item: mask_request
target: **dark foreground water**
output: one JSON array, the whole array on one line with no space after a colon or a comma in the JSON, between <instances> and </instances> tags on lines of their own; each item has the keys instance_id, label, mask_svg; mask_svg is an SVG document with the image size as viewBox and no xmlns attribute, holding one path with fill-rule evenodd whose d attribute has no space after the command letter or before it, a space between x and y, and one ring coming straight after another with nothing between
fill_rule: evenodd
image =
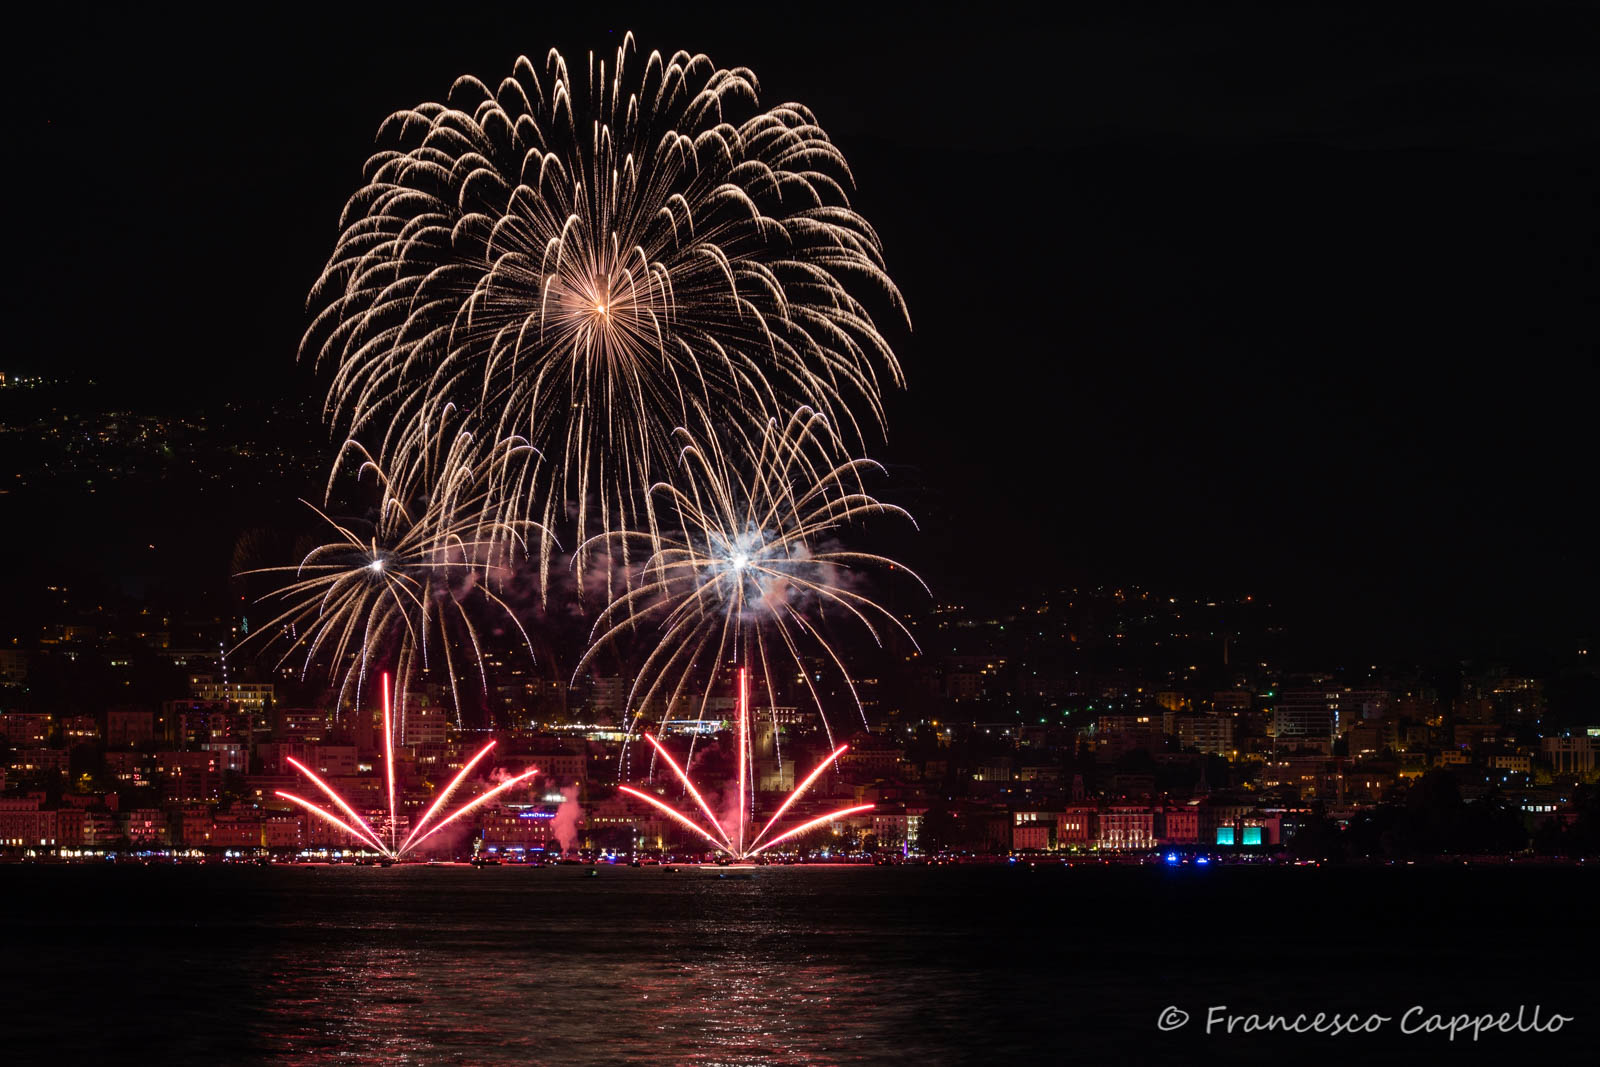
<instances>
[{"instance_id":1,"label":"dark foreground water","mask_svg":"<svg viewBox=\"0 0 1600 1067\"><path fill-rule=\"evenodd\" d=\"M721 881L697 870L544 868L261 868L254 867L0 867L0 1063L672 1064L993 1063L1384 1062L1588 1058L1600 1033L1600 869L766 868L750 881ZM1390 1015L1376 1035L1204 1034L1212 1005L1236 1015L1332 1012ZM1516 1011L1573 1016L1560 1033L1400 1034L1401 1016ZM1189 1013L1187 1025L1163 1033L1157 1019L1169 1005Z\"/></svg>"}]
</instances>

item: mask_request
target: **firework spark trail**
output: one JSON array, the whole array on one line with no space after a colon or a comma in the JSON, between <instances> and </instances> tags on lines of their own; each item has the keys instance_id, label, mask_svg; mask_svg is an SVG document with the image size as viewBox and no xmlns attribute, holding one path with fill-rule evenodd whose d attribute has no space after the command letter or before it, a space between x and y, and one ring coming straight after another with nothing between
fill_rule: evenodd
<instances>
[{"instance_id":1,"label":"firework spark trail","mask_svg":"<svg viewBox=\"0 0 1600 1067\"><path fill-rule=\"evenodd\" d=\"M417 835L435 814L448 800L477 764L495 747L497 742L491 741L468 761L435 800L413 827L399 851L403 852L411 846Z\"/></svg>"},{"instance_id":2,"label":"firework spark trail","mask_svg":"<svg viewBox=\"0 0 1600 1067\"><path fill-rule=\"evenodd\" d=\"M662 723L694 678L706 681L696 720L703 721L712 685L702 677L706 663L722 664L731 650L741 664L761 664L770 707L778 704L773 686L774 662L794 663L821 716L831 746L836 744L823 701L803 663L806 647L817 649L842 678L865 725L865 716L851 676L818 624L826 611L862 625L880 646L884 621L915 646L915 640L903 623L880 604L848 586L859 570L882 568L904 573L926 589L919 576L884 556L834 547L833 538L842 527L876 516L911 517L902 509L879 501L864 490L862 478L879 467L869 460L835 461L837 441L825 416L801 407L785 422L770 421L757 437L738 439L730 451L709 428L697 435L680 428L683 486L659 484L654 495L664 498L652 532L628 531L607 535L609 540L640 540L650 551L635 580L597 616L589 647L574 673L575 680L602 650L612 647L625 634L648 627L658 636L629 692L624 712L630 739L642 710L665 697Z\"/></svg>"},{"instance_id":3,"label":"firework spark trail","mask_svg":"<svg viewBox=\"0 0 1600 1067\"><path fill-rule=\"evenodd\" d=\"M293 757L286 757L286 761L297 769L342 810L354 824L360 827L360 836L369 837L378 847L383 848L378 834L370 824L360 815L326 782L302 763Z\"/></svg>"},{"instance_id":4,"label":"firework spark trail","mask_svg":"<svg viewBox=\"0 0 1600 1067\"><path fill-rule=\"evenodd\" d=\"M368 831L362 828L365 824L363 820L358 820L361 826L346 822L327 810L297 795L277 789L275 795L290 801L348 833L353 837L371 842L380 852L385 851L383 844L375 835L369 836Z\"/></svg>"},{"instance_id":5,"label":"firework spark trail","mask_svg":"<svg viewBox=\"0 0 1600 1067\"><path fill-rule=\"evenodd\" d=\"M391 813L390 830L390 851L393 853L397 830L397 821L393 816L397 811L395 800L395 774L392 717L389 682L389 675L386 671L382 677L382 691L385 762L385 768L387 783L388 807Z\"/></svg>"},{"instance_id":6,"label":"firework spark trail","mask_svg":"<svg viewBox=\"0 0 1600 1067\"><path fill-rule=\"evenodd\" d=\"M625 785L619 785L619 790L646 802L657 808L689 829L701 835L716 849L736 856L735 851L698 825L690 818L659 799L638 789Z\"/></svg>"},{"instance_id":7,"label":"firework spark trail","mask_svg":"<svg viewBox=\"0 0 1600 1067\"><path fill-rule=\"evenodd\" d=\"M704 813L710 826L722 837L720 841L690 817L659 798L637 788L620 784L620 791L644 801L702 837L717 850L738 861L752 858L773 845L843 817L872 809L873 804L851 806L810 820L762 844L761 840L828 767L848 750L848 745L838 747L790 793L755 838L747 840L749 811L745 804L746 750L749 744L746 673L742 667L739 673L739 707L736 726L736 743L739 748L736 826L732 835L715 815L684 769L651 734L644 735L673 771ZM755 793L753 787L749 793L753 804Z\"/></svg>"},{"instance_id":8,"label":"firework spark trail","mask_svg":"<svg viewBox=\"0 0 1600 1067\"><path fill-rule=\"evenodd\" d=\"M727 833L703 796L695 786L686 771L654 736L646 734L646 738L660 756L677 776L685 788L693 798L718 832L722 835L724 844L732 847L732 841L728 838Z\"/></svg>"},{"instance_id":9,"label":"firework spark trail","mask_svg":"<svg viewBox=\"0 0 1600 1067\"><path fill-rule=\"evenodd\" d=\"M742 856L745 848L745 833L748 814L745 803L745 794L749 740L747 670L740 667L737 678L738 682L737 773L737 804L738 850Z\"/></svg>"},{"instance_id":10,"label":"firework spark trail","mask_svg":"<svg viewBox=\"0 0 1600 1067\"><path fill-rule=\"evenodd\" d=\"M591 54L586 84L553 49L540 70L524 56L496 86L460 77L442 103L423 103L385 119L360 189L346 202L335 247L307 300L313 316L300 352L331 373L323 415L347 440L330 473L326 501L350 456L381 494L374 520L330 524L337 537L307 555L278 594L289 605L260 632L304 654L302 677L321 659L339 680L339 705L359 705L369 666L387 659L398 668L401 715L409 681L440 655L461 727L458 661L466 657L489 694L485 652L469 603L504 612L533 652L519 618L490 586L536 550L540 591L546 592L556 532L573 529L580 590L590 558L606 550L606 599L575 677L626 632L652 627L657 640L628 695L621 767L647 708L664 697L663 721L706 664L740 664L738 838L731 851L747 853L752 787L747 670L758 668L775 710L774 672L795 664L833 746L833 730L804 656L813 651L842 677L865 724L855 685L828 636L834 619L860 624L881 646L884 620L916 645L899 618L851 586L856 570L900 567L887 557L837 548L835 532L871 516L906 513L867 494L863 479L882 468L868 459L838 460L884 429L884 389L904 385L900 365L873 315L907 316L874 230L849 204L854 181L843 154L802 104L760 105L754 74L684 52L641 56L627 33L609 70ZM419 833L462 779L460 775L397 847L391 698L385 674L385 739L393 855L419 844L484 798ZM696 720L703 723L712 687L706 686Z\"/></svg>"},{"instance_id":11,"label":"firework spark trail","mask_svg":"<svg viewBox=\"0 0 1600 1067\"><path fill-rule=\"evenodd\" d=\"M872 809L874 804L864 804L844 808L819 816L777 836L766 843L749 851L748 856L752 857L784 841L844 817Z\"/></svg>"},{"instance_id":12,"label":"firework spark trail","mask_svg":"<svg viewBox=\"0 0 1600 1067\"><path fill-rule=\"evenodd\" d=\"M536 766L515 777L507 780L494 788L463 805L437 823L433 827L410 843L408 847L413 848L419 847L428 839L450 824L463 817L500 795L541 773Z\"/></svg>"},{"instance_id":13,"label":"firework spark trail","mask_svg":"<svg viewBox=\"0 0 1600 1067\"><path fill-rule=\"evenodd\" d=\"M530 462L536 457L524 442L510 438L483 449L450 411L435 424L431 447L403 468L384 469L356 442L345 449L360 461L358 483L369 477L378 494L376 516L363 533L311 506L339 537L310 551L298 566L265 568L244 574L289 574L293 578L268 596L288 603L287 609L243 640L287 645L275 667L303 649L302 677L322 658L341 676L339 702L360 703L362 682L373 660L398 646L394 654L402 679L429 668L430 648L442 652L460 727L462 706L456 658L465 653L487 693L488 681L475 614L484 610L510 620L532 657L532 644L516 615L493 587L527 553L529 539L543 535L535 524L513 519L486 522L481 512L491 468Z\"/></svg>"},{"instance_id":14,"label":"firework spark trail","mask_svg":"<svg viewBox=\"0 0 1600 1067\"><path fill-rule=\"evenodd\" d=\"M752 847L758 844L783 815L836 760L848 749L847 745L836 749L827 757L797 786L793 790L752 841Z\"/></svg>"},{"instance_id":15,"label":"firework spark trail","mask_svg":"<svg viewBox=\"0 0 1600 1067\"><path fill-rule=\"evenodd\" d=\"M333 369L325 414L351 438L378 433L381 459L400 464L420 450L433 415L453 401L479 411L496 439L521 434L553 460L548 466L504 472L487 507L501 515L535 515L552 531L575 505L578 543L637 521L642 491L671 460L671 431L698 406L756 426L771 414L809 404L864 441L853 403L863 403L868 427L882 429L884 385L902 385L901 369L869 306L905 318L905 303L887 273L878 235L849 204L849 164L808 109L794 102L762 109L752 71L718 68L704 55L640 56L629 33L610 68L590 57L588 82L575 85L563 56L552 49L541 72L524 56L495 88L471 76L458 78L443 103L422 103L385 119L361 187L345 205L335 248L307 300L314 313L301 353Z\"/></svg>"},{"instance_id":16,"label":"firework spark trail","mask_svg":"<svg viewBox=\"0 0 1600 1067\"><path fill-rule=\"evenodd\" d=\"M400 813L396 801L396 780L390 696L390 675L384 671L382 678L385 753L390 841L386 846L376 830L335 790L307 766L293 757L286 760L316 786L348 817L348 821L295 794L280 790L276 794L376 848L379 853L391 860L401 859L442 829L540 773L538 767L532 767L458 807L424 831L437 812L443 807L474 768L496 745L492 740L467 762L429 807L401 844L396 844Z\"/></svg>"}]
</instances>

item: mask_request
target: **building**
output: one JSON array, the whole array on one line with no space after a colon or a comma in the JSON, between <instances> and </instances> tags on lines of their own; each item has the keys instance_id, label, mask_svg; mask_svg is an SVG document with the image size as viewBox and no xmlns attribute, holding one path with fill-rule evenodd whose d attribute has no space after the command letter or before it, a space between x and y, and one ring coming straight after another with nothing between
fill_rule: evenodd
<instances>
[{"instance_id":1,"label":"building","mask_svg":"<svg viewBox=\"0 0 1600 1067\"><path fill-rule=\"evenodd\" d=\"M267 775L280 775L292 777L299 773L289 762L290 758L299 761L319 775L345 777L357 775L361 769L357 747L347 745L324 745L296 742L267 742L256 745L256 752L262 771Z\"/></svg>"},{"instance_id":2,"label":"building","mask_svg":"<svg viewBox=\"0 0 1600 1067\"><path fill-rule=\"evenodd\" d=\"M896 773L903 754L902 750L892 743L863 734L851 739L851 746L840 758L841 767L846 774L855 776L888 777Z\"/></svg>"},{"instance_id":3,"label":"building","mask_svg":"<svg viewBox=\"0 0 1600 1067\"><path fill-rule=\"evenodd\" d=\"M1263 788L1287 790L1302 799L1320 798L1342 800L1344 795L1345 761L1342 757L1330 757L1319 755L1274 755L1267 758L1262 765L1260 784Z\"/></svg>"},{"instance_id":4,"label":"building","mask_svg":"<svg viewBox=\"0 0 1600 1067\"><path fill-rule=\"evenodd\" d=\"M235 740L204 743L198 747L202 751L215 755L221 770L225 773L244 774L248 769L248 753L243 744Z\"/></svg>"},{"instance_id":5,"label":"building","mask_svg":"<svg viewBox=\"0 0 1600 1067\"><path fill-rule=\"evenodd\" d=\"M73 715L61 719L61 730L63 742L69 746L92 743L99 740L101 735L99 723L94 715Z\"/></svg>"},{"instance_id":6,"label":"building","mask_svg":"<svg viewBox=\"0 0 1600 1067\"><path fill-rule=\"evenodd\" d=\"M327 734L328 716L325 711L301 708L274 709L274 720L273 737L279 741L315 744L323 740Z\"/></svg>"},{"instance_id":7,"label":"building","mask_svg":"<svg viewBox=\"0 0 1600 1067\"><path fill-rule=\"evenodd\" d=\"M1196 750L1202 753L1229 756L1236 754L1235 735L1235 723L1232 715L1220 714L1197 716L1180 716L1176 723L1176 734L1180 748L1184 750Z\"/></svg>"},{"instance_id":8,"label":"building","mask_svg":"<svg viewBox=\"0 0 1600 1067\"><path fill-rule=\"evenodd\" d=\"M1541 742L1541 751L1544 758L1551 766L1554 773L1584 776L1592 773L1595 768L1594 740L1587 736L1571 737L1544 737Z\"/></svg>"},{"instance_id":9,"label":"building","mask_svg":"<svg viewBox=\"0 0 1600 1067\"><path fill-rule=\"evenodd\" d=\"M0 682L19 684L27 681L30 656L27 651L15 649L0 649Z\"/></svg>"},{"instance_id":10,"label":"building","mask_svg":"<svg viewBox=\"0 0 1600 1067\"><path fill-rule=\"evenodd\" d=\"M116 840L124 840L137 847L165 846L170 840L169 820L165 812L158 809L137 809L114 814Z\"/></svg>"},{"instance_id":11,"label":"building","mask_svg":"<svg viewBox=\"0 0 1600 1067\"><path fill-rule=\"evenodd\" d=\"M1111 805L1100 812L1099 821L1098 847L1111 850L1145 849L1157 847L1158 842L1155 811L1147 805Z\"/></svg>"},{"instance_id":12,"label":"building","mask_svg":"<svg viewBox=\"0 0 1600 1067\"><path fill-rule=\"evenodd\" d=\"M1197 844L1201 841L1199 808L1193 804L1183 806L1169 806L1163 810L1159 833L1160 843L1164 845L1188 845Z\"/></svg>"},{"instance_id":13,"label":"building","mask_svg":"<svg viewBox=\"0 0 1600 1067\"><path fill-rule=\"evenodd\" d=\"M1282 843L1283 809L1265 810L1242 804L1201 804L1200 809L1200 839L1202 844L1224 847L1263 847Z\"/></svg>"},{"instance_id":14,"label":"building","mask_svg":"<svg viewBox=\"0 0 1600 1067\"><path fill-rule=\"evenodd\" d=\"M28 848L53 847L57 844L56 825L56 812L42 810L42 801L36 797L14 799L0 798L0 847L17 848Z\"/></svg>"},{"instance_id":15,"label":"building","mask_svg":"<svg viewBox=\"0 0 1600 1067\"><path fill-rule=\"evenodd\" d=\"M549 839L549 828L555 812L531 808L521 809L506 807L492 809L482 814L481 821L483 847L497 849L520 848L530 850L543 850Z\"/></svg>"},{"instance_id":16,"label":"building","mask_svg":"<svg viewBox=\"0 0 1600 1067\"><path fill-rule=\"evenodd\" d=\"M155 740L155 713L149 709L130 707L114 707L107 710L104 737L107 747L133 747Z\"/></svg>"},{"instance_id":17,"label":"building","mask_svg":"<svg viewBox=\"0 0 1600 1067\"><path fill-rule=\"evenodd\" d=\"M79 848L85 843L88 818L88 812L81 808L63 807L53 813L56 821L55 832L57 847Z\"/></svg>"},{"instance_id":18,"label":"building","mask_svg":"<svg viewBox=\"0 0 1600 1067\"><path fill-rule=\"evenodd\" d=\"M210 808L201 806L171 810L170 814L169 829L170 840L176 845L184 847L203 847L210 843L212 823L212 814Z\"/></svg>"},{"instance_id":19,"label":"building","mask_svg":"<svg viewBox=\"0 0 1600 1067\"><path fill-rule=\"evenodd\" d=\"M0 715L0 732L12 747L42 747L48 744L54 729L54 716L44 712L11 712Z\"/></svg>"},{"instance_id":20,"label":"building","mask_svg":"<svg viewBox=\"0 0 1600 1067\"><path fill-rule=\"evenodd\" d=\"M232 706L224 702L185 700L186 701L163 701L160 720L165 732L164 740L186 749L196 749L206 744L223 740L238 734L248 736L247 722L241 722L232 710Z\"/></svg>"},{"instance_id":21,"label":"building","mask_svg":"<svg viewBox=\"0 0 1600 1067\"><path fill-rule=\"evenodd\" d=\"M268 683L224 682L210 675L193 675L190 679L191 696L197 701L233 703L238 704L248 716L253 732L267 733L270 729L270 716L274 695L274 686Z\"/></svg>"},{"instance_id":22,"label":"building","mask_svg":"<svg viewBox=\"0 0 1600 1067\"><path fill-rule=\"evenodd\" d=\"M1090 804L1072 804L1059 814L1056 823L1056 844L1058 848L1089 848L1097 841L1099 831L1097 806Z\"/></svg>"},{"instance_id":23,"label":"building","mask_svg":"<svg viewBox=\"0 0 1600 1067\"><path fill-rule=\"evenodd\" d=\"M1389 702L1387 691L1377 689L1358 689L1324 686L1286 689L1278 696L1273 713L1274 736L1280 748L1327 746L1352 725L1365 720L1381 718Z\"/></svg>"},{"instance_id":24,"label":"building","mask_svg":"<svg viewBox=\"0 0 1600 1067\"><path fill-rule=\"evenodd\" d=\"M1330 699L1334 694L1319 690L1287 690L1280 694L1273 711L1273 735L1280 747L1289 748L1301 746L1329 746L1338 733L1338 709L1330 704Z\"/></svg>"},{"instance_id":25,"label":"building","mask_svg":"<svg viewBox=\"0 0 1600 1067\"><path fill-rule=\"evenodd\" d=\"M297 848L301 846L300 817L293 815L283 815L267 814L262 819L262 838L264 846L274 849L288 849Z\"/></svg>"},{"instance_id":26,"label":"building","mask_svg":"<svg viewBox=\"0 0 1600 1067\"><path fill-rule=\"evenodd\" d=\"M1012 851L1049 851L1055 848L1054 823L1027 823L1013 825L1012 842Z\"/></svg>"},{"instance_id":27,"label":"building","mask_svg":"<svg viewBox=\"0 0 1600 1067\"><path fill-rule=\"evenodd\" d=\"M1224 714L1231 714L1250 711L1253 701L1253 694L1244 690L1220 690L1213 693L1211 704L1213 711Z\"/></svg>"},{"instance_id":28,"label":"building","mask_svg":"<svg viewBox=\"0 0 1600 1067\"><path fill-rule=\"evenodd\" d=\"M153 777L162 783L167 799L182 803L214 803L220 798L222 767L218 753L206 752L160 751L153 755L151 772Z\"/></svg>"},{"instance_id":29,"label":"building","mask_svg":"<svg viewBox=\"0 0 1600 1067\"><path fill-rule=\"evenodd\" d=\"M447 741L449 721L444 705L430 702L416 694L407 694L407 698L403 703L400 717L399 744L409 746L443 744Z\"/></svg>"},{"instance_id":30,"label":"building","mask_svg":"<svg viewBox=\"0 0 1600 1067\"><path fill-rule=\"evenodd\" d=\"M871 821L870 831L875 838L880 849L901 850L917 850L923 812L918 809L910 809L900 806L885 808L875 808L869 813Z\"/></svg>"},{"instance_id":31,"label":"building","mask_svg":"<svg viewBox=\"0 0 1600 1067\"><path fill-rule=\"evenodd\" d=\"M1544 687L1542 681L1530 678L1509 676L1497 679L1490 687L1488 698L1494 713L1502 722L1511 723L1538 722L1542 716L1545 708Z\"/></svg>"},{"instance_id":32,"label":"building","mask_svg":"<svg viewBox=\"0 0 1600 1067\"><path fill-rule=\"evenodd\" d=\"M1116 714L1099 716L1092 733L1096 759L1102 763L1114 762L1129 752L1140 749L1153 753L1163 750L1165 737L1161 717L1148 714Z\"/></svg>"},{"instance_id":33,"label":"building","mask_svg":"<svg viewBox=\"0 0 1600 1067\"><path fill-rule=\"evenodd\" d=\"M616 676L603 676L589 678L589 712L596 721L607 722L615 720L622 713L627 692L627 685L623 678Z\"/></svg>"},{"instance_id":34,"label":"building","mask_svg":"<svg viewBox=\"0 0 1600 1067\"><path fill-rule=\"evenodd\" d=\"M263 821L259 815L241 813L237 814L218 814L213 817L208 844L212 847L231 849L250 849L263 847Z\"/></svg>"},{"instance_id":35,"label":"building","mask_svg":"<svg viewBox=\"0 0 1600 1067\"><path fill-rule=\"evenodd\" d=\"M756 787L758 791L770 793L787 793L795 787L795 761L791 759L773 759L757 759L755 763Z\"/></svg>"},{"instance_id":36,"label":"building","mask_svg":"<svg viewBox=\"0 0 1600 1067\"><path fill-rule=\"evenodd\" d=\"M64 773L68 767L69 752L64 749L38 748L19 748L14 750L9 762L9 769L13 777L35 779L58 773Z\"/></svg>"}]
</instances>

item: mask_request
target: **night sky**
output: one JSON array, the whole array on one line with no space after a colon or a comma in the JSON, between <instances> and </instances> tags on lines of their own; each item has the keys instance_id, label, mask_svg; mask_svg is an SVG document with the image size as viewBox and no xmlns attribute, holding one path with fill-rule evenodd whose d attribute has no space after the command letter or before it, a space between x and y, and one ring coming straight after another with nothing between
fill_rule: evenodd
<instances>
[{"instance_id":1,"label":"night sky","mask_svg":"<svg viewBox=\"0 0 1600 1067\"><path fill-rule=\"evenodd\" d=\"M1259 591L1337 655L1565 650L1595 632L1594 501L1596 163L1600 161L1600 18L1592 7L1519 3L1427 14L1197 5L1061 17L980 6L960 20L861 14L862 6L729 7L717 14L549 16L550 4L423 16L376 4L330 22L322 9L187 21L143 8L90 17L66 8L13 39L7 61L8 334L0 369L119 381L161 403L213 405L234 396L322 395L309 369L294 363L306 291L326 257L380 120L396 108L441 97L461 72L497 81L519 53L610 51L630 27L645 50L686 48L757 72L766 102L805 101L852 161L859 206L880 232L915 328L889 332L911 381L889 404L890 497L913 508L925 531L896 550L925 569L941 600L1003 601L1061 583L1128 582L1190 591Z\"/></svg>"}]
</instances>

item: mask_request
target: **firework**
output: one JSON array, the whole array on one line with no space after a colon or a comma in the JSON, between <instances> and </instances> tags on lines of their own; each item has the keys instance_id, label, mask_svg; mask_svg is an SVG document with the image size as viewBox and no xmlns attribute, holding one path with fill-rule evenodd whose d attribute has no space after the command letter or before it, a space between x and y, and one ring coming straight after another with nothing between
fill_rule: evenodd
<instances>
[{"instance_id":1,"label":"firework","mask_svg":"<svg viewBox=\"0 0 1600 1067\"><path fill-rule=\"evenodd\" d=\"M323 509L307 504L334 530L336 539L312 549L297 565L243 572L287 575L289 580L267 597L288 607L245 640L285 646L277 666L302 653L302 678L318 661L327 661L340 681L340 700L359 704L361 684L374 660L392 655L402 680L429 669L431 657L438 656L449 679L460 725L459 677L471 669L488 690L483 647L473 615L484 606L510 622L532 654L531 643L511 607L491 588L500 576L510 572L540 532L532 523L485 519L482 507L490 471L536 461L527 443L511 438L483 450L448 408L430 433L429 447L409 457L408 465L394 472L385 470L356 442L346 446L359 462L357 482L370 480L378 495L374 518L363 521L335 521Z\"/></svg>"},{"instance_id":2,"label":"firework","mask_svg":"<svg viewBox=\"0 0 1600 1067\"><path fill-rule=\"evenodd\" d=\"M753 761L746 758L750 748L747 671L740 669L738 677L738 704L735 735L737 750L736 805L731 819L718 819L685 770L651 734L644 735L684 788L694 799L708 821L704 825L649 792L626 785L618 786L621 791L647 803L705 839L714 849L737 861L752 859L775 845L848 816L873 809L873 804L854 805L832 811L805 821L775 836L767 836L788 810L801 798L814 782L848 750L848 745L839 746L815 768L786 798L757 834L750 835L746 788Z\"/></svg>"},{"instance_id":3,"label":"firework","mask_svg":"<svg viewBox=\"0 0 1600 1067\"><path fill-rule=\"evenodd\" d=\"M629 734L645 708L659 704L663 721L695 681L731 658L762 670L771 706L778 704L772 682L777 668L794 667L816 703L832 745L832 728L803 659L809 649L838 671L866 725L853 681L827 635L827 615L862 626L881 645L884 624L916 643L904 625L883 606L851 587L857 573L870 568L900 569L921 585L921 579L884 556L838 548L833 539L843 527L872 516L909 516L903 509L880 502L864 490L863 477L878 466L868 459L834 462L838 442L826 417L803 407L783 423L770 420L758 437L740 440L732 451L725 450L714 433L693 434L680 429L682 486L660 483L653 489L655 530L605 535L612 542L637 539L648 553L633 582L600 613L579 671L628 632L649 627L660 636L645 661L628 696ZM712 683L706 680L698 718L703 719Z\"/></svg>"},{"instance_id":4,"label":"firework","mask_svg":"<svg viewBox=\"0 0 1600 1067\"><path fill-rule=\"evenodd\" d=\"M312 770L292 757L287 760L329 799L335 810L322 807L298 795L283 790L275 791L276 795L300 807L375 849L389 860L399 860L443 829L539 773L538 768L530 768L459 806L442 817L435 818L470 773L495 747L496 742L490 741L469 760L439 795L402 840L399 835L399 814L396 801L396 781L393 735L393 710L390 697L389 676L385 672L383 679L384 760L388 802L388 833L387 840L341 796Z\"/></svg>"},{"instance_id":5,"label":"firework","mask_svg":"<svg viewBox=\"0 0 1600 1067\"><path fill-rule=\"evenodd\" d=\"M643 490L670 465L672 429L702 408L751 425L805 403L856 437L882 427L882 388L902 383L901 369L872 312L906 313L872 228L849 204L852 173L809 109L793 102L762 109L755 76L745 68L719 69L704 55L640 56L629 33L610 64L593 56L577 80L554 49L540 69L524 56L494 88L472 76L458 79L443 103L423 103L385 119L362 186L346 203L336 246L308 301L314 312L301 353L333 368L325 413L351 437L381 436L373 451L388 465L403 465L424 446L430 421L451 401L474 411L492 439L523 435L550 463L500 471L488 505L504 516L537 518L548 531L565 528L573 504L577 541L634 524Z\"/></svg>"}]
</instances>

